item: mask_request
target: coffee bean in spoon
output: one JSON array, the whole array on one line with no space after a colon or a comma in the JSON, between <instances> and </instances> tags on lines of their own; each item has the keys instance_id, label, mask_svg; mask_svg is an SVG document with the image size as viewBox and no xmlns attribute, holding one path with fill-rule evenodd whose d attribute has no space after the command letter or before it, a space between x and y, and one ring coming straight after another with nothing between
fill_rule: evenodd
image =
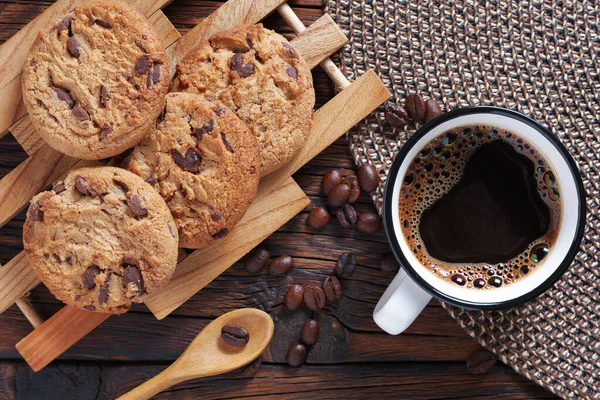
<instances>
[{"instance_id":1,"label":"coffee bean in spoon","mask_svg":"<svg viewBox=\"0 0 600 400\"><path fill-rule=\"evenodd\" d=\"M302 305L304 296L305 289L302 285L298 284L292 284L287 290L284 296L284 304L287 309L291 311L296 311Z\"/></svg>"},{"instance_id":2,"label":"coffee bean in spoon","mask_svg":"<svg viewBox=\"0 0 600 400\"><path fill-rule=\"evenodd\" d=\"M338 277L347 277L351 276L354 271L356 267L357 262L355 254L349 253L344 253L339 256L335 269L335 272Z\"/></svg>"},{"instance_id":3,"label":"coffee bean in spoon","mask_svg":"<svg viewBox=\"0 0 600 400\"><path fill-rule=\"evenodd\" d=\"M309 345L313 345L317 343L319 335L320 328L318 320L313 319L308 320L304 321L301 331L301 339L304 344Z\"/></svg>"},{"instance_id":4,"label":"coffee bean in spoon","mask_svg":"<svg viewBox=\"0 0 600 400\"><path fill-rule=\"evenodd\" d=\"M341 284L339 280L334 276L330 276L325 279L323 286L323 290L326 296L327 300L331 302L335 302L339 301L342 297L343 293Z\"/></svg>"},{"instance_id":5,"label":"coffee bean in spoon","mask_svg":"<svg viewBox=\"0 0 600 400\"><path fill-rule=\"evenodd\" d=\"M241 326L233 324L227 324L222 327L221 332L221 336L224 341L229 344L236 347L240 347L244 346L248 343L249 339L249 334L247 330Z\"/></svg>"},{"instance_id":6,"label":"coffee bean in spoon","mask_svg":"<svg viewBox=\"0 0 600 400\"><path fill-rule=\"evenodd\" d=\"M364 212L359 214L357 220L357 229L361 232L371 234L378 233L382 226L382 222L381 218L378 214L371 212Z\"/></svg>"},{"instance_id":7,"label":"coffee bean in spoon","mask_svg":"<svg viewBox=\"0 0 600 400\"><path fill-rule=\"evenodd\" d=\"M404 107L397 105L389 105L386 110L385 114L385 118L392 128L402 128L408 125L410 118Z\"/></svg>"},{"instance_id":8,"label":"coffee bean in spoon","mask_svg":"<svg viewBox=\"0 0 600 400\"><path fill-rule=\"evenodd\" d=\"M425 106L425 121L428 122L438 116L443 114L443 113L439 105L435 100L431 99L430 99L426 101Z\"/></svg>"},{"instance_id":9,"label":"coffee bean in spoon","mask_svg":"<svg viewBox=\"0 0 600 400\"><path fill-rule=\"evenodd\" d=\"M289 365L295 367L302 365L304 363L308 353L308 349L304 344L300 343L292 343L288 349L286 358Z\"/></svg>"},{"instance_id":10,"label":"coffee bean in spoon","mask_svg":"<svg viewBox=\"0 0 600 400\"><path fill-rule=\"evenodd\" d=\"M380 176L375 167L369 164L365 164L359 168L357 172L358 183L362 189L367 192L371 192L375 191L378 187L380 182Z\"/></svg>"},{"instance_id":11,"label":"coffee bean in spoon","mask_svg":"<svg viewBox=\"0 0 600 400\"><path fill-rule=\"evenodd\" d=\"M267 266L270 260L270 253L264 246L258 246L250 252L244 259L244 267L248 273L257 273Z\"/></svg>"},{"instance_id":12,"label":"coffee bean in spoon","mask_svg":"<svg viewBox=\"0 0 600 400\"><path fill-rule=\"evenodd\" d=\"M292 257L288 255L283 255L278 257L277 257L270 262L268 267L268 271L270 275L277 276L281 276L287 274L294 266L294 261Z\"/></svg>"},{"instance_id":13,"label":"coffee bean in spoon","mask_svg":"<svg viewBox=\"0 0 600 400\"><path fill-rule=\"evenodd\" d=\"M425 115L425 103L423 99L420 94L414 93L410 93L406 99L405 107L408 114L411 119L415 122L420 122L424 119Z\"/></svg>"},{"instance_id":14,"label":"coffee bean in spoon","mask_svg":"<svg viewBox=\"0 0 600 400\"><path fill-rule=\"evenodd\" d=\"M379 261L379 266L382 271L389 272L396 272L400 269L400 265L397 261L393 254L394 253L388 252L381 255Z\"/></svg>"},{"instance_id":15,"label":"coffee bean in spoon","mask_svg":"<svg viewBox=\"0 0 600 400\"><path fill-rule=\"evenodd\" d=\"M338 170L331 170L326 173L323 178L321 184L322 191L327 195L328 195L334 187L342 183L342 173Z\"/></svg>"},{"instance_id":16,"label":"coffee bean in spoon","mask_svg":"<svg viewBox=\"0 0 600 400\"><path fill-rule=\"evenodd\" d=\"M325 226L330 220L330 214L325 207L317 207L312 210L309 213L306 221L307 225L315 229L319 229Z\"/></svg>"},{"instance_id":17,"label":"coffee bean in spoon","mask_svg":"<svg viewBox=\"0 0 600 400\"><path fill-rule=\"evenodd\" d=\"M348 203L353 203L357 201L360 195L360 187L356 175L353 174L345 176L342 180L342 183L346 184L350 186L350 195L348 201Z\"/></svg>"},{"instance_id":18,"label":"coffee bean in spoon","mask_svg":"<svg viewBox=\"0 0 600 400\"><path fill-rule=\"evenodd\" d=\"M350 228L356 224L358 218L355 209L349 204L345 204L336 211L336 215L342 227L346 228Z\"/></svg>"},{"instance_id":19,"label":"coffee bean in spoon","mask_svg":"<svg viewBox=\"0 0 600 400\"><path fill-rule=\"evenodd\" d=\"M347 184L339 184L333 188L330 192L328 196L328 204L334 207L340 207L344 204L348 202L351 194L351 187Z\"/></svg>"},{"instance_id":20,"label":"coffee bean in spoon","mask_svg":"<svg viewBox=\"0 0 600 400\"><path fill-rule=\"evenodd\" d=\"M321 288L316 286L310 286L305 288L304 296L303 300L307 307L312 310L316 311L320 310L325 306L326 298L325 294Z\"/></svg>"}]
</instances>

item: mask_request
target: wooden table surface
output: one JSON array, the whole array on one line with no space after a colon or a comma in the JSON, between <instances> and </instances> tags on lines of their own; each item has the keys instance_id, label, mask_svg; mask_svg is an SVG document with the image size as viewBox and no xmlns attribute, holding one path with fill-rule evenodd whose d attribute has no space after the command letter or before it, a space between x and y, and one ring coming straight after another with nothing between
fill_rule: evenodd
<instances>
[{"instance_id":1,"label":"wooden table surface","mask_svg":"<svg viewBox=\"0 0 600 400\"><path fill-rule=\"evenodd\" d=\"M265 241L273 255L289 254L295 258L295 268L288 276L249 275L239 262L164 320L158 322L143 305L136 305L125 315L112 317L41 372L35 373L24 363L13 346L33 329L14 305L0 316L0 399L96 399L114 398L158 373L176 359L196 334L213 318L236 308L253 307L268 311L275 321L275 335L258 372L238 371L222 376L180 384L161 394L157 398L335 398L456 399L475 398L514 399L555 398L552 394L539 387L500 362L484 375L473 375L467 370L465 359L483 348L457 325L437 301L432 301L415 323L401 336L388 336L375 325L371 317L374 306L393 276L378 269L378 256L389 249L384 234L368 235L343 227L334 219L319 233L305 227L305 210ZM290 343L298 340L301 323L312 314L306 308L290 314L282 306L283 293L291 283L320 284L332 271L337 257L345 251L357 253L359 266L351 278L342 280L344 298L336 304L328 304L322 312L314 314L321 324L321 340L310 350L306 365L295 369L286 365L285 354ZM342 138L300 170L294 177L312 200L308 210L326 202L319 188L322 175L331 168L354 168L346 139ZM51 4L51 0L0 0L0 43L5 41ZM176 0L164 10L172 22L183 34L222 4L218 1ZM5 263L22 249L21 234L24 212L0 229L0 262ZM13 138L9 135L0 140L0 176L4 175L26 158L25 154ZM43 318L48 318L62 306L41 284L31 292L31 301ZM307 26L322 14L322 0L296 0L290 3ZM318 107L333 96L333 88L325 74L317 69L314 73ZM271 16L265 21L267 26L287 35L292 33L279 16ZM358 211L375 210L367 195L363 194L356 205Z\"/></svg>"}]
</instances>

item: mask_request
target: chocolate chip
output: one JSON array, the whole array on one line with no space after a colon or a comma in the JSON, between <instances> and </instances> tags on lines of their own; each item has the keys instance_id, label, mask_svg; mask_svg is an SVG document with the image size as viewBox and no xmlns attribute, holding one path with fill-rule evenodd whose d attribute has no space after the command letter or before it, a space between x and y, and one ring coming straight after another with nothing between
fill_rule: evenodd
<instances>
[{"instance_id":1,"label":"chocolate chip","mask_svg":"<svg viewBox=\"0 0 600 400\"><path fill-rule=\"evenodd\" d=\"M77 104L72 110L72 114L77 120L82 121L86 121L91 119L90 115L89 114L81 105Z\"/></svg>"},{"instance_id":2,"label":"chocolate chip","mask_svg":"<svg viewBox=\"0 0 600 400\"><path fill-rule=\"evenodd\" d=\"M219 239L227 235L229 232L227 228L224 228L218 231L214 234L212 236L213 239Z\"/></svg>"},{"instance_id":3,"label":"chocolate chip","mask_svg":"<svg viewBox=\"0 0 600 400\"><path fill-rule=\"evenodd\" d=\"M127 204L133 213L135 215L141 217L145 217L149 214L148 213L147 209L142 206L139 197L136 195L134 195L127 199Z\"/></svg>"},{"instance_id":4,"label":"chocolate chip","mask_svg":"<svg viewBox=\"0 0 600 400\"><path fill-rule=\"evenodd\" d=\"M106 280L100 288L98 296L98 301L100 305L101 305L105 304L108 300L109 296L109 291L110 283L112 276L113 275L109 275Z\"/></svg>"},{"instance_id":5,"label":"chocolate chip","mask_svg":"<svg viewBox=\"0 0 600 400\"><path fill-rule=\"evenodd\" d=\"M195 134L198 138L198 139L202 139L202 135L212 132L214 128L214 122L213 120L209 120L208 122L203 125L199 128L198 129Z\"/></svg>"},{"instance_id":6,"label":"chocolate chip","mask_svg":"<svg viewBox=\"0 0 600 400\"><path fill-rule=\"evenodd\" d=\"M249 333L246 329L241 326L233 324L227 324L222 327L221 332L221 336L224 341L229 344L236 347L241 347L247 344L250 337Z\"/></svg>"},{"instance_id":7,"label":"chocolate chip","mask_svg":"<svg viewBox=\"0 0 600 400\"><path fill-rule=\"evenodd\" d=\"M153 84L158 84L160 81L162 68L162 64L157 63L153 65L152 74L151 72L152 80Z\"/></svg>"},{"instance_id":8,"label":"chocolate chip","mask_svg":"<svg viewBox=\"0 0 600 400\"><path fill-rule=\"evenodd\" d=\"M202 156L192 149L188 148L184 156L175 149L171 150L171 155L174 162L182 169L189 172L194 173L198 173L200 165L202 160Z\"/></svg>"},{"instance_id":9,"label":"chocolate chip","mask_svg":"<svg viewBox=\"0 0 600 400\"><path fill-rule=\"evenodd\" d=\"M83 307L84 310L89 311L95 311L95 306L91 305L87 305Z\"/></svg>"},{"instance_id":10,"label":"chocolate chip","mask_svg":"<svg viewBox=\"0 0 600 400\"><path fill-rule=\"evenodd\" d=\"M148 39L147 35L143 34L142 37L143 40L147 40Z\"/></svg>"},{"instance_id":11,"label":"chocolate chip","mask_svg":"<svg viewBox=\"0 0 600 400\"><path fill-rule=\"evenodd\" d=\"M81 176L77 176L75 180L75 185L77 190L83 195L87 195L89 196L93 194L87 186L87 183L85 179Z\"/></svg>"},{"instance_id":12,"label":"chocolate chip","mask_svg":"<svg viewBox=\"0 0 600 400\"><path fill-rule=\"evenodd\" d=\"M100 102L103 107L106 107L107 104L110 99L110 94L107 86L103 85L101 89L100 98Z\"/></svg>"},{"instance_id":13,"label":"chocolate chip","mask_svg":"<svg viewBox=\"0 0 600 400\"><path fill-rule=\"evenodd\" d=\"M137 266L138 264L138 263L137 259L131 256L127 255L128 256L124 256L123 259L122 264L125 265L133 265Z\"/></svg>"},{"instance_id":14,"label":"chocolate chip","mask_svg":"<svg viewBox=\"0 0 600 400\"><path fill-rule=\"evenodd\" d=\"M105 21L98 19L97 19L93 22L96 24L102 27L107 29L111 29L112 27L113 26L109 23Z\"/></svg>"},{"instance_id":15,"label":"chocolate chip","mask_svg":"<svg viewBox=\"0 0 600 400\"><path fill-rule=\"evenodd\" d=\"M232 56L230 63L231 68L238 73L241 78L245 78L253 74L255 68L254 64L250 63L243 65L243 59L241 53L237 53Z\"/></svg>"},{"instance_id":16,"label":"chocolate chip","mask_svg":"<svg viewBox=\"0 0 600 400\"><path fill-rule=\"evenodd\" d=\"M61 20L58 26L58 33L62 32L64 30L68 30L69 32L69 37L70 35L71 29L72 15L67 15Z\"/></svg>"},{"instance_id":17,"label":"chocolate chip","mask_svg":"<svg viewBox=\"0 0 600 400\"><path fill-rule=\"evenodd\" d=\"M66 263L70 265L72 265L72 256L67 256L65 260Z\"/></svg>"},{"instance_id":18,"label":"chocolate chip","mask_svg":"<svg viewBox=\"0 0 600 400\"><path fill-rule=\"evenodd\" d=\"M286 73L289 74L287 75L295 79L299 78L298 77L298 73L296 68L292 66L288 66L286 69Z\"/></svg>"},{"instance_id":19,"label":"chocolate chip","mask_svg":"<svg viewBox=\"0 0 600 400\"><path fill-rule=\"evenodd\" d=\"M58 87L52 87L53 92L58 100L66 102L69 106L69 107L73 107L74 103L73 99L71 97L65 89Z\"/></svg>"},{"instance_id":20,"label":"chocolate chip","mask_svg":"<svg viewBox=\"0 0 600 400\"><path fill-rule=\"evenodd\" d=\"M94 288L96 285L95 280L96 276L100 274L101 270L100 269L97 265L92 265L84 272L83 279L83 284L84 288L89 289L87 290Z\"/></svg>"},{"instance_id":21,"label":"chocolate chip","mask_svg":"<svg viewBox=\"0 0 600 400\"><path fill-rule=\"evenodd\" d=\"M56 263L61 263L62 261L60 257L58 255L54 254L53 253L53 257Z\"/></svg>"},{"instance_id":22,"label":"chocolate chip","mask_svg":"<svg viewBox=\"0 0 600 400\"><path fill-rule=\"evenodd\" d=\"M221 134L222 140L227 150L232 153L234 152L234 150L231 144L228 140L224 133L222 132Z\"/></svg>"},{"instance_id":23,"label":"chocolate chip","mask_svg":"<svg viewBox=\"0 0 600 400\"><path fill-rule=\"evenodd\" d=\"M68 39L67 43L67 47L68 51L73 57L78 58L80 57L80 49L81 43L78 37L73 36Z\"/></svg>"},{"instance_id":24,"label":"chocolate chip","mask_svg":"<svg viewBox=\"0 0 600 400\"><path fill-rule=\"evenodd\" d=\"M134 68L134 72L139 75L141 75L145 74L149 71L152 64L151 56L147 55L143 55L136 63L135 67Z\"/></svg>"},{"instance_id":25,"label":"chocolate chip","mask_svg":"<svg viewBox=\"0 0 600 400\"><path fill-rule=\"evenodd\" d=\"M220 221L222 218L222 217L219 213L215 212L214 211L211 215L211 219L216 222Z\"/></svg>"},{"instance_id":26,"label":"chocolate chip","mask_svg":"<svg viewBox=\"0 0 600 400\"><path fill-rule=\"evenodd\" d=\"M127 184L123 182L113 178L113 182L118 186L126 193L129 191L129 188Z\"/></svg>"},{"instance_id":27,"label":"chocolate chip","mask_svg":"<svg viewBox=\"0 0 600 400\"><path fill-rule=\"evenodd\" d=\"M480 351L475 353L470 356L466 363L468 370L473 374L482 374L488 371L496 364L497 360L494 354L488 351Z\"/></svg>"},{"instance_id":28,"label":"chocolate chip","mask_svg":"<svg viewBox=\"0 0 600 400\"><path fill-rule=\"evenodd\" d=\"M164 107L160 114L159 114L157 118L157 122L161 122L164 121L166 115L167 109L166 111L166 107Z\"/></svg>"},{"instance_id":29,"label":"chocolate chip","mask_svg":"<svg viewBox=\"0 0 600 400\"><path fill-rule=\"evenodd\" d=\"M151 89L153 85L152 75L150 72L147 77L147 88L150 89Z\"/></svg>"},{"instance_id":30,"label":"chocolate chip","mask_svg":"<svg viewBox=\"0 0 600 400\"><path fill-rule=\"evenodd\" d=\"M35 202L30 205L28 212L28 216L31 221L42 221L43 219L43 213L40 209L40 204L37 202Z\"/></svg>"},{"instance_id":31,"label":"chocolate chip","mask_svg":"<svg viewBox=\"0 0 600 400\"><path fill-rule=\"evenodd\" d=\"M65 186L64 182L58 182L53 188L52 190L57 194L59 194L65 191L66 190L66 186Z\"/></svg>"},{"instance_id":32,"label":"chocolate chip","mask_svg":"<svg viewBox=\"0 0 600 400\"><path fill-rule=\"evenodd\" d=\"M113 130L112 126L108 124L104 124L100 132L100 139L103 140L107 139L109 135L113 132Z\"/></svg>"},{"instance_id":33,"label":"chocolate chip","mask_svg":"<svg viewBox=\"0 0 600 400\"><path fill-rule=\"evenodd\" d=\"M425 115L425 103L423 99L419 94L415 93L410 93L406 99L405 107L408 114L411 119L415 122L421 122Z\"/></svg>"},{"instance_id":34,"label":"chocolate chip","mask_svg":"<svg viewBox=\"0 0 600 400\"><path fill-rule=\"evenodd\" d=\"M283 47L285 48L288 54L295 58L299 58L299 54L291 44L287 42L282 42Z\"/></svg>"},{"instance_id":35,"label":"chocolate chip","mask_svg":"<svg viewBox=\"0 0 600 400\"><path fill-rule=\"evenodd\" d=\"M148 53L148 52L141 42L138 40L136 40L135 43L136 45L142 52L147 53Z\"/></svg>"},{"instance_id":36,"label":"chocolate chip","mask_svg":"<svg viewBox=\"0 0 600 400\"><path fill-rule=\"evenodd\" d=\"M129 286L129 284L133 284L137 289L137 295L141 295L144 294L144 288L143 279L140 271L138 267L134 265L126 265L123 271L123 277L125 286Z\"/></svg>"},{"instance_id":37,"label":"chocolate chip","mask_svg":"<svg viewBox=\"0 0 600 400\"><path fill-rule=\"evenodd\" d=\"M227 111L228 110L224 107L218 106L212 109L218 116L224 115Z\"/></svg>"}]
</instances>

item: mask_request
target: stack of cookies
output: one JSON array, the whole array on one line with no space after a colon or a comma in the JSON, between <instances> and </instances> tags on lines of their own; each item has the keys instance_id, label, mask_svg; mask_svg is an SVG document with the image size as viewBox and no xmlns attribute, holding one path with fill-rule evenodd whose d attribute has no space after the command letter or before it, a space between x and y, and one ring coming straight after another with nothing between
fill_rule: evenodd
<instances>
[{"instance_id":1,"label":"stack of cookies","mask_svg":"<svg viewBox=\"0 0 600 400\"><path fill-rule=\"evenodd\" d=\"M53 294L65 303L90 311L121 314L169 281L176 267L178 247L200 249L227 235L239 221L256 195L259 179L287 163L304 144L309 133L315 97L310 69L286 39L260 25L246 26L219 33L196 47L177 66L173 82L163 43L147 19L123 0L92 1L56 21L49 29L39 33L23 68L23 100L39 134L55 149L73 157L96 160L127 154L119 165L72 170L51 189L32 198L22 236L30 263Z\"/></svg>"}]
</instances>

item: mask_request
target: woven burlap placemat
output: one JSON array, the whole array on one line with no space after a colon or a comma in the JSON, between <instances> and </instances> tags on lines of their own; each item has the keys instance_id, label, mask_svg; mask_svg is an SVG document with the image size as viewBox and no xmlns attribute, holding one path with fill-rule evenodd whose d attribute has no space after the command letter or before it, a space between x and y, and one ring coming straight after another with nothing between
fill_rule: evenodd
<instances>
[{"instance_id":1,"label":"woven burlap placemat","mask_svg":"<svg viewBox=\"0 0 600 400\"><path fill-rule=\"evenodd\" d=\"M374 69L394 94L394 100L402 104L407 93L415 90L443 104L445 110L471 105L495 105L517 110L536 119L551 129L569 149L580 169L588 197L587 225L581 250L567 273L548 291L537 299L517 308L492 312L474 312L443 305L468 333L515 370L564 398L600 398L600 267L599 263L600 163L600 119L600 7L597 2L571 3L567 1L488 1L428 2L372 0L328 0L325 7L350 39L337 61L346 77L354 79L369 69ZM383 170L382 176L386 175L394 156L414 129L393 130L385 121L383 107L348 135L356 165L371 163ZM382 189L372 196L375 203L381 211Z\"/></svg>"}]
</instances>

